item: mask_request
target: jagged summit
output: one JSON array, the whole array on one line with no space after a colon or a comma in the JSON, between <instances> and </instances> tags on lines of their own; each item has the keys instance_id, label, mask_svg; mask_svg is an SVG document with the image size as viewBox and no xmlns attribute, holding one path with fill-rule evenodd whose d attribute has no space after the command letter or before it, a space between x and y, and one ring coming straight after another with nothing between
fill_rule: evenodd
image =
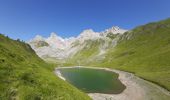
<instances>
[{"instance_id":1,"label":"jagged summit","mask_svg":"<svg viewBox=\"0 0 170 100\"><path fill-rule=\"evenodd\" d=\"M53 32L50 34L50 37L56 37L57 35L57 33Z\"/></svg>"},{"instance_id":2,"label":"jagged summit","mask_svg":"<svg viewBox=\"0 0 170 100\"><path fill-rule=\"evenodd\" d=\"M96 32L95 32L91 29L87 29L83 31L82 31L78 37L77 38L81 41L83 41L89 39L95 39L100 37L100 33Z\"/></svg>"},{"instance_id":3,"label":"jagged summit","mask_svg":"<svg viewBox=\"0 0 170 100\"><path fill-rule=\"evenodd\" d=\"M56 35L56 33L52 32L50 36L50 37L47 38L46 41L49 45L50 43L50 47L51 45L52 47L58 49L56 48L60 48L63 49L65 45L65 40L61 37Z\"/></svg>"},{"instance_id":4,"label":"jagged summit","mask_svg":"<svg viewBox=\"0 0 170 100\"><path fill-rule=\"evenodd\" d=\"M34 38L31 40L29 41L43 41L45 39L40 35L36 35L35 38Z\"/></svg>"},{"instance_id":5,"label":"jagged summit","mask_svg":"<svg viewBox=\"0 0 170 100\"><path fill-rule=\"evenodd\" d=\"M105 30L106 31L101 32L101 35L106 36L108 33L117 34L117 33L122 34L126 32L127 31L129 30L122 29L117 26L114 26L110 28Z\"/></svg>"},{"instance_id":6,"label":"jagged summit","mask_svg":"<svg viewBox=\"0 0 170 100\"><path fill-rule=\"evenodd\" d=\"M56 34L58 33L52 32L48 38L51 39L61 39L59 40L63 41L65 40L61 37Z\"/></svg>"}]
</instances>

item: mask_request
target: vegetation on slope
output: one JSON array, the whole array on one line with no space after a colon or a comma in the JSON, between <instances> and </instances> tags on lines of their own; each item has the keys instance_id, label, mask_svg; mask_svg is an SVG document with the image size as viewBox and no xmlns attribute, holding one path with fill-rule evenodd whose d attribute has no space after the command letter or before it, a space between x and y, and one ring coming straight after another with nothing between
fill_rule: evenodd
<instances>
[{"instance_id":1,"label":"vegetation on slope","mask_svg":"<svg viewBox=\"0 0 170 100\"><path fill-rule=\"evenodd\" d=\"M88 40L84 41L83 45L86 45L81 49L73 56L68 59L67 59L66 63L68 64L63 64L66 66L78 64L77 65L81 64L79 65L86 65L90 62L88 61L94 61L96 57L97 60L97 56L100 52L100 49L103 49L101 48L105 49L103 45L104 45L107 41L109 45L110 42L102 39L97 39L95 40ZM82 45L81 43L80 45Z\"/></svg>"},{"instance_id":2,"label":"vegetation on slope","mask_svg":"<svg viewBox=\"0 0 170 100\"><path fill-rule=\"evenodd\" d=\"M54 67L53 66L46 63L38 57L28 44L23 43L23 42L12 40L0 34L0 100L86 100L91 99L83 93L57 77L56 76L53 71Z\"/></svg>"},{"instance_id":3,"label":"vegetation on slope","mask_svg":"<svg viewBox=\"0 0 170 100\"><path fill-rule=\"evenodd\" d=\"M109 50L106 54L105 58L102 63L97 64L97 63L93 65L97 66L101 66L115 68L135 73L137 75L147 80L151 81L160 85L164 87L169 90L170 90L170 19L166 19L168 20L159 21L161 22L150 23L146 25L138 27L131 31L124 34L121 38L123 38L119 42L117 46Z\"/></svg>"},{"instance_id":4,"label":"vegetation on slope","mask_svg":"<svg viewBox=\"0 0 170 100\"><path fill-rule=\"evenodd\" d=\"M131 31L124 33L120 38L117 43L116 47L109 45L111 46L106 52L103 56L104 59L100 60L99 61L94 59L92 61L88 60L93 57L93 55L88 53L87 55L88 57L85 56L84 50L80 51L76 54L81 56L77 57L77 56L73 57L74 61L78 60L82 57L84 61L83 63L83 61L79 64L84 65L92 66L105 67L116 68L120 70L123 70L135 73L137 75L140 77L158 84L167 89L170 90L170 19L169 19L158 22L150 23L136 28ZM99 51L97 50L96 50L100 44L101 43L94 43L94 45L90 46L88 50L85 49L86 52L90 52L95 53ZM109 36L115 38L115 37L109 34ZM80 55L83 54L83 57Z\"/></svg>"}]
</instances>

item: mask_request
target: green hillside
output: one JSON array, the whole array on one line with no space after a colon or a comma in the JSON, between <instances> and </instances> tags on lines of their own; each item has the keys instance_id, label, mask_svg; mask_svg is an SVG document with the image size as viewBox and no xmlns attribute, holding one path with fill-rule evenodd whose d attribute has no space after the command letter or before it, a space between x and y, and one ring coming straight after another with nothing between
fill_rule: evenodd
<instances>
[{"instance_id":1,"label":"green hillside","mask_svg":"<svg viewBox=\"0 0 170 100\"><path fill-rule=\"evenodd\" d=\"M53 65L50 65L41 60L30 47L29 45L19 41L12 40L0 34L0 100L86 100L90 99L88 96L81 92L64 81L58 78L54 73Z\"/></svg>"},{"instance_id":2,"label":"green hillside","mask_svg":"<svg viewBox=\"0 0 170 100\"><path fill-rule=\"evenodd\" d=\"M115 47L111 49L106 53L106 57L101 63L99 62L95 64L91 64L97 66L98 66L115 68L135 73L137 75L147 80L151 81L160 85L164 87L169 90L170 90L170 19L169 19L158 22L150 23L136 28L131 31L124 34L119 41L118 45Z\"/></svg>"},{"instance_id":3,"label":"green hillside","mask_svg":"<svg viewBox=\"0 0 170 100\"><path fill-rule=\"evenodd\" d=\"M94 56L92 55L88 55L88 57L83 56L83 59L89 62L83 63L82 61L81 65L104 67L117 68L115 69L123 70L134 73L138 76L158 84L167 89L170 90L170 19L169 19L158 22L151 23L141 26L140 26L130 31L125 33L120 37L116 46L116 47L110 45L110 47L103 56L103 59L99 60L96 60L97 58L91 61L88 60ZM99 52L95 49L99 44L95 45L91 45L89 51L95 51ZM83 51L79 51L79 54L86 54L83 49ZM113 40L114 38L116 38L111 35L108 36L111 36ZM71 58L75 60L77 56ZM88 52L88 50L85 51Z\"/></svg>"},{"instance_id":4,"label":"green hillside","mask_svg":"<svg viewBox=\"0 0 170 100\"><path fill-rule=\"evenodd\" d=\"M100 47L101 49L106 42L109 46L111 43L111 41L109 40L99 39L95 39L97 40L87 40L83 42L85 43L81 44L77 44L80 45L85 45L82 49L77 52L76 53L75 55L70 57L66 60L67 64L64 65L66 66L71 65L75 65L75 64L79 65L79 64L83 65L87 65L89 62L97 60L99 58L98 54L100 53ZM106 46L105 50L107 48Z\"/></svg>"}]
</instances>

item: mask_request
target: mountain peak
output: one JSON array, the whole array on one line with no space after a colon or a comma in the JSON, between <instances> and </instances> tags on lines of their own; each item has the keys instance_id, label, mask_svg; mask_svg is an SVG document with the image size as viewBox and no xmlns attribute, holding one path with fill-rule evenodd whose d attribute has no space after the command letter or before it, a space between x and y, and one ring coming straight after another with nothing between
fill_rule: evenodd
<instances>
[{"instance_id":1,"label":"mountain peak","mask_svg":"<svg viewBox=\"0 0 170 100\"><path fill-rule=\"evenodd\" d=\"M83 33L85 33L90 32L88 33L94 32L93 29L86 29L81 32Z\"/></svg>"},{"instance_id":2,"label":"mountain peak","mask_svg":"<svg viewBox=\"0 0 170 100\"><path fill-rule=\"evenodd\" d=\"M110 28L105 30L106 33L109 33L110 32L114 34L121 33L122 34L127 31L127 30L119 28L118 26L114 26Z\"/></svg>"},{"instance_id":3,"label":"mountain peak","mask_svg":"<svg viewBox=\"0 0 170 100\"><path fill-rule=\"evenodd\" d=\"M109 28L116 31L121 29L117 26L112 26L114 27Z\"/></svg>"},{"instance_id":4,"label":"mountain peak","mask_svg":"<svg viewBox=\"0 0 170 100\"><path fill-rule=\"evenodd\" d=\"M122 29L117 26L112 26L114 27L109 28L102 32L101 33L102 36L105 36L109 33L115 34L119 33L122 34L126 32L127 31L129 30Z\"/></svg>"},{"instance_id":5,"label":"mountain peak","mask_svg":"<svg viewBox=\"0 0 170 100\"><path fill-rule=\"evenodd\" d=\"M93 39L99 37L99 33L97 32L95 32L91 29L87 29L83 31L82 31L78 37L79 39L84 40L89 39Z\"/></svg>"},{"instance_id":6,"label":"mountain peak","mask_svg":"<svg viewBox=\"0 0 170 100\"><path fill-rule=\"evenodd\" d=\"M54 38L57 37L57 33L53 32L50 34L50 37Z\"/></svg>"},{"instance_id":7,"label":"mountain peak","mask_svg":"<svg viewBox=\"0 0 170 100\"><path fill-rule=\"evenodd\" d=\"M45 39L40 35L36 35L34 39L32 40L37 41L41 41Z\"/></svg>"}]
</instances>

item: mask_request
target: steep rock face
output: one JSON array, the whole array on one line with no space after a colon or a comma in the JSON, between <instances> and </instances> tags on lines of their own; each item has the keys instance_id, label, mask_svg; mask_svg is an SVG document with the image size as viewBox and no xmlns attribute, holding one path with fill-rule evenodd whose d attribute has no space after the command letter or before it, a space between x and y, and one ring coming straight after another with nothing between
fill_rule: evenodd
<instances>
[{"instance_id":1,"label":"steep rock face","mask_svg":"<svg viewBox=\"0 0 170 100\"><path fill-rule=\"evenodd\" d=\"M51 37L49 37L46 39L45 39L47 43L49 43L52 48L59 49L57 48L61 49L64 49L66 45L66 43L64 39L59 36L56 35L56 33L52 32L50 36Z\"/></svg>"},{"instance_id":2,"label":"steep rock face","mask_svg":"<svg viewBox=\"0 0 170 100\"><path fill-rule=\"evenodd\" d=\"M88 29L86 30L85 30L82 32L80 34L77 38L79 41L84 42L84 40L93 39L101 38L100 35L100 33L96 32L95 33L92 29Z\"/></svg>"},{"instance_id":3,"label":"steep rock face","mask_svg":"<svg viewBox=\"0 0 170 100\"><path fill-rule=\"evenodd\" d=\"M121 29L118 27L113 27L109 29L107 29L102 32L95 32L91 29L88 29L81 32L77 37L63 38L57 35L53 31L51 34L48 38L43 38L42 36L38 35L33 39L28 42L31 46L41 58L45 59L50 58L59 60L60 59L64 59L73 57L74 55L80 51L88 46L90 46L88 43L89 40L96 41L96 40L101 41L101 40L106 42L102 42L107 44L103 44L99 47L98 48L100 52L99 51L99 55L103 54L104 53L106 49L106 45L109 46L108 44L113 40L113 42L115 41L114 38L116 38L118 33L121 34L122 34L128 30ZM109 37L108 35L109 33Z\"/></svg>"},{"instance_id":4,"label":"steep rock face","mask_svg":"<svg viewBox=\"0 0 170 100\"><path fill-rule=\"evenodd\" d=\"M42 36L38 35L36 35L34 39L30 40L30 44L35 44L30 46L34 47L32 48L37 48L45 46L49 46L49 45Z\"/></svg>"}]
</instances>

